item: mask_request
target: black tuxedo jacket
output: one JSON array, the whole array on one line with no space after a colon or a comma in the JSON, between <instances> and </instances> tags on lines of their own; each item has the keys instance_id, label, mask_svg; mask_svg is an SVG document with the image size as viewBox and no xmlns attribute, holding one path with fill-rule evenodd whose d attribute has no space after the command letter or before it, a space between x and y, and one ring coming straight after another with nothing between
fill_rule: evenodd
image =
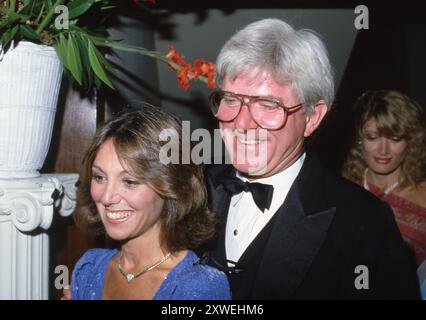
<instances>
[{"instance_id":1,"label":"black tuxedo jacket","mask_svg":"<svg viewBox=\"0 0 426 320\"><path fill-rule=\"evenodd\" d=\"M234 299L419 299L419 288L415 270L415 265L402 239L389 206L358 186L326 170L316 159L307 157L282 206L241 256L237 266L242 272L229 274L229 279ZM206 169L206 179L212 208L219 216L219 228L216 241L209 249L209 254L218 261L225 260L225 228L230 200L230 196L224 191L222 186L215 186L215 176L223 170L234 170L230 165L212 165Z\"/></svg>"}]
</instances>

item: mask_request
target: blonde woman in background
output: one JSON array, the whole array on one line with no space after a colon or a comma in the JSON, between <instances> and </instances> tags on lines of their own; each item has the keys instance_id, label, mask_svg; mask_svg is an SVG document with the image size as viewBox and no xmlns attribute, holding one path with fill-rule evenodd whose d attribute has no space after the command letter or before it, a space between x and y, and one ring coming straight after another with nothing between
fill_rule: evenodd
<instances>
[{"instance_id":1,"label":"blonde woman in background","mask_svg":"<svg viewBox=\"0 0 426 320\"><path fill-rule=\"evenodd\" d=\"M426 257L426 178L425 174L426 156L426 143L425 112L416 102L405 95L396 91L386 90L368 91L358 98L354 108L356 131L356 137L343 167L343 176L359 184L389 204L393 209L397 224L404 239L415 255L418 265L425 261Z\"/></svg>"}]
</instances>

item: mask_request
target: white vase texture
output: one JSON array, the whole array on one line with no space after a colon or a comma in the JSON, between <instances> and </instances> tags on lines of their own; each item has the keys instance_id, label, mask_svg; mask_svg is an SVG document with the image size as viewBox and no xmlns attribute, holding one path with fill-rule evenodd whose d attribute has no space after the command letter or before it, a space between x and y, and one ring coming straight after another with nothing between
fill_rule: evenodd
<instances>
[{"instance_id":1,"label":"white vase texture","mask_svg":"<svg viewBox=\"0 0 426 320\"><path fill-rule=\"evenodd\" d=\"M17 45L9 49L6 53L1 55L0 66L0 179L30 178L40 176L38 170L42 167L48 152L51 139L57 105L63 70L62 66L54 48L22 41Z\"/></svg>"},{"instance_id":2,"label":"white vase texture","mask_svg":"<svg viewBox=\"0 0 426 320\"><path fill-rule=\"evenodd\" d=\"M39 170L43 165L49 149L54 123L63 70L62 65L53 47L20 41L17 45L12 44L5 54L0 46L0 299L49 299L49 238L46 230L50 227L54 212L66 216L71 214L75 203L75 183L79 176L75 174L40 175Z\"/></svg>"}]
</instances>

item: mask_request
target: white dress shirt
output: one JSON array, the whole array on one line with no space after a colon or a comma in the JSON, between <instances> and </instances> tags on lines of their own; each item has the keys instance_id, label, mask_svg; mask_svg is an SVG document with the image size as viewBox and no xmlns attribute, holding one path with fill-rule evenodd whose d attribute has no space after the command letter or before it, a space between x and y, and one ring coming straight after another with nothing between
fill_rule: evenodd
<instances>
[{"instance_id":1,"label":"white dress shirt","mask_svg":"<svg viewBox=\"0 0 426 320\"><path fill-rule=\"evenodd\" d=\"M263 212L258 208L253 199L251 192L242 192L233 196L231 199L227 220L225 241L226 253L227 259L236 262L238 261L245 250L274 215L283 203L287 195L303 164L306 155L302 153L302 156L288 168L281 172L270 177L257 179L254 182L273 185L274 190L270 208ZM237 172L237 176L244 181L249 181L240 175Z\"/></svg>"}]
</instances>

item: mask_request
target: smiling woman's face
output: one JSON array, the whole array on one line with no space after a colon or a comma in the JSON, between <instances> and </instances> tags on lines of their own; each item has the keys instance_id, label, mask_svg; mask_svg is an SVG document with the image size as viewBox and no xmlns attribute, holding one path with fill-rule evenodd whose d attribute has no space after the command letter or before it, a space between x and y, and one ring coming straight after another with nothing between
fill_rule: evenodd
<instances>
[{"instance_id":1,"label":"smiling woman's face","mask_svg":"<svg viewBox=\"0 0 426 320\"><path fill-rule=\"evenodd\" d=\"M370 119L364 125L362 133L362 146L364 158L369 169L377 174L385 175L393 173L400 168L406 154L407 144L406 140L400 137L388 137L381 135L379 135L376 120Z\"/></svg>"},{"instance_id":2,"label":"smiling woman's face","mask_svg":"<svg viewBox=\"0 0 426 320\"><path fill-rule=\"evenodd\" d=\"M163 209L164 201L149 185L133 176L124 168L120 162L111 138L101 145L94 160L92 168L91 194L106 230L107 234L112 238L116 240L126 240L142 236L149 237L158 242L160 231L160 215Z\"/></svg>"}]
</instances>

